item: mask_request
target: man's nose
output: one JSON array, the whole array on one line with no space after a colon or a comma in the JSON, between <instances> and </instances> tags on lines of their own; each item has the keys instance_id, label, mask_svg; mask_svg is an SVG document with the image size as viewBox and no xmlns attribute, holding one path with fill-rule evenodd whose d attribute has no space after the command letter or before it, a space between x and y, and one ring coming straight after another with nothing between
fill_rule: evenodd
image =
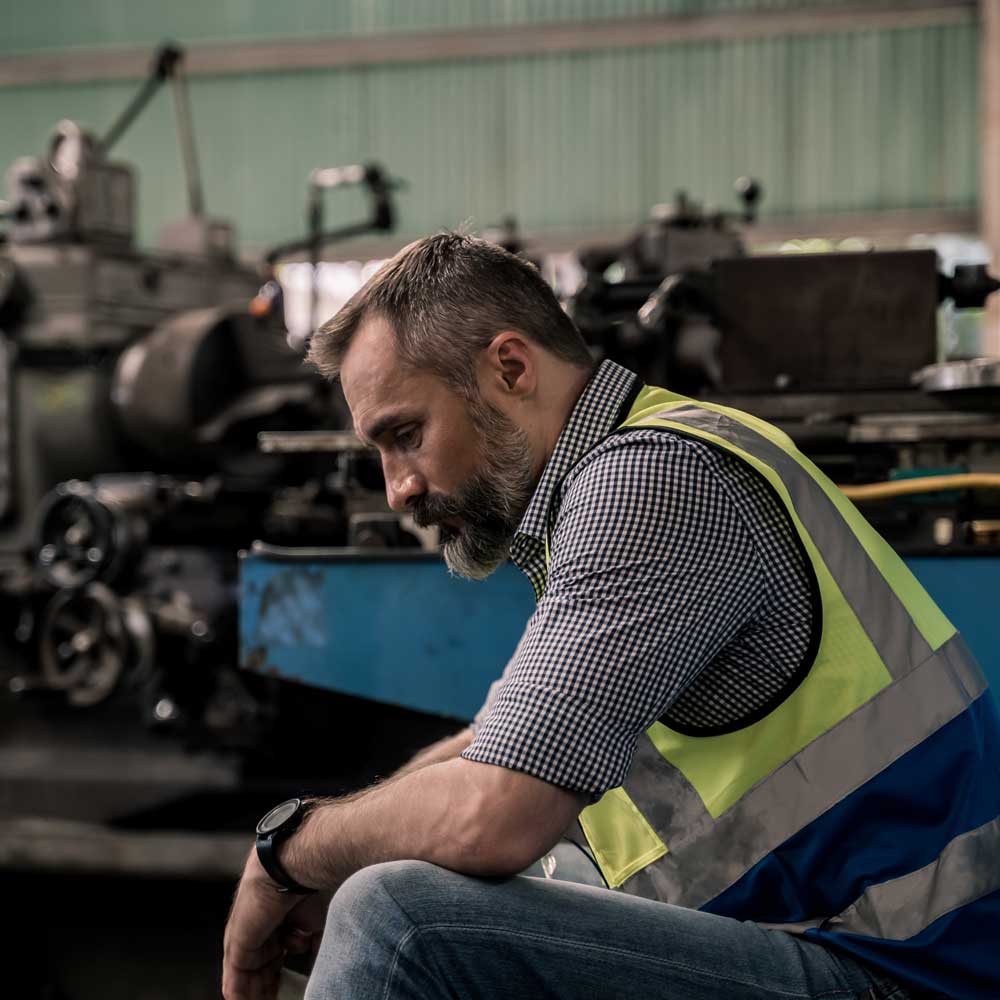
<instances>
[{"instance_id":1,"label":"man's nose","mask_svg":"<svg viewBox=\"0 0 1000 1000\"><path fill-rule=\"evenodd\" d=\"M395 470L393 475L386 469L386 493L388 502L391 509L400 513L406 513L412 504L426 492L426 488L422 478L413 470Z\"/></svg>"}]
</instances>

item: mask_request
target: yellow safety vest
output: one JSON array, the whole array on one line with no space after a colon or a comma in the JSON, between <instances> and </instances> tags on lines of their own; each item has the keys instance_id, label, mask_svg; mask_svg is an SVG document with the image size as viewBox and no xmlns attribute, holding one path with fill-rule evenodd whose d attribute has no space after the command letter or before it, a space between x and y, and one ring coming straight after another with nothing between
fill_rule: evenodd
<instances>
[{"instance_id":1,"label":"yellow safety vest","mask_svg":"<svg viewBox=\"0 0 1000 1000\"><path fill-rule=\"evenodd\" d=\"M646 386L619 429L654 428L704 441L743 460L764 478L788 512L815 578L821 622L814 658L793 689L763 717L711 735L683 733L658 720L641 735L627 780L580 814L580 824L608 886L645 897L763 922L824 939L916 986L976 997L1000 993L1000 962L992 952L979 975L987 985L956 993L956 984L968 981L968 968L955 966L956 935L967 934L968 921L989 919L1000 939L1000 726L985 678L960 636L897 555L830 480L776 427L743 412ZM914 770L938 776L944 787L912 787ZM871 830L902 841L874 850L867 839Z\"/></svg>"}]
</instances>

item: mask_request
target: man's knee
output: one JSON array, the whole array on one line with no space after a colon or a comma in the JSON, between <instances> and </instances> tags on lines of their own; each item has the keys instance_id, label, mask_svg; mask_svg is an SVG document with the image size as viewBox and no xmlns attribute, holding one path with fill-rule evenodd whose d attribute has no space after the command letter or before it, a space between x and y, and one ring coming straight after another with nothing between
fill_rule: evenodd
<instances>
[{"instance_id":1,"label":"man's knee","mask_svg":"<svg viewBox=\"0 0 1000 1000\"><path fill-rule=\"evenodd\" d=\"M434 893L436 885L447 881L449 877L454 878L454 874L427 862L410 860L380 863L361 869L344 882L332 899L327 917L327 933L335 925L364 923L369 925L387 922L409 922L411 918L407 901L419 899L425 900Z\"/></svg>"},{"instance_id":2,"label":"man's knee","mask_svg":"<svg viewBox=\"0 0 1000 1000\"><path fill-rule=\"evenodd\" d=\"M431 864L417 861L397 861L374 865L361 870L346 880L333 897L328 912L324 934L306 995L307 1000L329 1000L333 997L381 995L390 979L408 996L431 997L442 995L434 976L425 966L418 942L421 923L428 922L447 891L448 884L461 877ZM400 952L404 945L408 946L406 962L400 963Z\"/></svg>"}]
</instances>

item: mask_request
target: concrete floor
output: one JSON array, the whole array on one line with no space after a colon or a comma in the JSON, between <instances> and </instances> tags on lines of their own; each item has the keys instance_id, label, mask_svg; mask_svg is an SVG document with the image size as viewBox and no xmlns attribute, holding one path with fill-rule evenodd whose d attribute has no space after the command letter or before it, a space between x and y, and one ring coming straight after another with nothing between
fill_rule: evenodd
<instances>
[{"instance_id":1,"label":"concrete floor","mask_svg":"<svg viewBox=\"0 0 1000 1000\"><path fill-rule=\"evenodd\" d=\"M13 1000L218 1000L219 996L223 927L234 887L228 882L190 882L87 876L4 874L0 879L7 917L5 977L13 973L13 981L2 993Z\"/></svg>"}]
</instances>

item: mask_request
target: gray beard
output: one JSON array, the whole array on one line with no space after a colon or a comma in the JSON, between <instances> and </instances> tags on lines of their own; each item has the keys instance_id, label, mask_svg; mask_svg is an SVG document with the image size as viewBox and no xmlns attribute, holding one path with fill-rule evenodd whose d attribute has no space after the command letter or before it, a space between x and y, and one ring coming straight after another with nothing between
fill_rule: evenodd
<instances>
[{"instance_id":1,"label":"gray beard","mask_svg":"<svg viewBox=\"0 0 1000 1000\"><path fill-rule=\"evenodd\" d=\"M441 524L444 557L449 570L456 575L473 580L485 579L508 558L510 544L534 491L535 480L529 443L526 433L493 406L480 400L469 403L470 418L480 434L480 448L483 455L481 466L453 496L429 495L418 501L413 510L414 520L420 525ZM441 523L445 518L461 518L462 528L456 531Z\"/></svg>"}]
</instances>

